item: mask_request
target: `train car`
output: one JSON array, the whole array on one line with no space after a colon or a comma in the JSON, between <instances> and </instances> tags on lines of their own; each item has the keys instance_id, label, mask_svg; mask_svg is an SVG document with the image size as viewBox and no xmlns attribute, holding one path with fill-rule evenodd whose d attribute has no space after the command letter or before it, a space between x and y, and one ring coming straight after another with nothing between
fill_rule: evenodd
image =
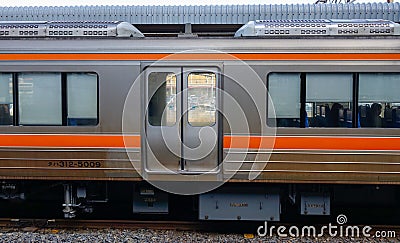
<instances>
[{"instance_id":1,"label":"train car","mask_svg":"<svg viewBox=\"0 0 400 243\"><path fill-rule=\"evenodd\" d=\"M201 220L280 220L282 216L293 211L300 215L331 215L335 207L346 203L367 202L395 205L398 201L400 150L400 49L398 24L381 20L311 20L307 21L252 21L237 31L235 37L198 37L188 34L177 37L146 37L130 24L122 22L69 23L65 22L0 22L0 177L2 181L0 195L1 199L29 199L30 192L47 185L57 185L63 196L62 204L65 218L73 218L78 210L90 212L92 205L108 200L97 200L93 193L119 182L127 183L132 190L127 195L118 195L132 204L133 213L168 213L172 194L194 195L196 213Z\"/></svg>"}]
</instances>

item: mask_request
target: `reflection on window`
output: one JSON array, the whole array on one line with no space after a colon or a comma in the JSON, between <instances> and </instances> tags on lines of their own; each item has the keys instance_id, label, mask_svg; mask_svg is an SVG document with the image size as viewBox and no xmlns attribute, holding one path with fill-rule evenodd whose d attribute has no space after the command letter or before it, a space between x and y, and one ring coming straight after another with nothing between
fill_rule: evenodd
<instances>
[{"instance_id":1,"label":"reflection on window","mask_svg":"<svg viewBox=\"0 0 400 243\"><path fill-rule=\"evenodd\" d=\"M67 75L67 121L69 126L84 125L95 125L98 123L97 116L97 75L88 73L71 73Z\"/></svg>"},{"instance_id":2,"label":"reflection on window","mask_svg":"<svg viewBox=\"0 0 400 243\"><path fill-rule=\"evenodd\" d=\"M352 113L351 109L352 105L352 89L353 79L352 74L340 73L306 73L306 107L307 117L310 127L352 127Z\"/></svg>"},{"instance_id":3,"label":"reflection on window","mask_svg":"<svg viewBox=\"0 0 400 243\"><path fill-rule=\"evenodd\" d=\"M148 79L148 96L150 100L149 103L147 113L148 111L148 120L151 125L156 126L173 126L176 122L176 112L177 104L176 97L176 76L174 73L164 72L154 72L149 74Z\"/></svg>"},{"instance_id":4,"label":"reflection on window","mask_svg":"<svg viewBox=\"0 0 400 243\"><path fill-rule=\"evenodd\" d=\"M0 73L0 125L12 125L13 121L13 93L12 78L12 74L8 74Z\"/></svg>"},{"instance_id":5,"label":"reflection on window","mask_svg":"<svg viewBox=\"0 0 400 243\"><path fill-rule=\"evenodd\" d=\"M188 107L188 121L191 126L211 126L215 124L216 120L216 74L212 73L192 73L188 75L188 101L187 99Z\"/></svg>"},{"instance_id":6,"label":"reflection on window","mask_svg":"<svg viewBox=\"0 0 400 243\"><path fill-rule=\"evenodd\" d=\"M269 75L268 80L268 89L270 97L273 103L268 102L268 123L270 126L285 127L300 127L300 73L274 73Z\"/></svg>"},{"instance_id":7,"label":"reflection on window","mask_svg":"<svg viewBox=\"0 0 400 243\"><path fill-rule=\"evenodd\" d=\"M22 125L62 125L62 110L61 105L62 101L61 96L61 73L19 73L18 78L19 104L19 123Z\"/></svg>"},{"instance_id":8,"label":"reflection on window","mask_svg":"<svg viewBox=\"0 0 400 243\"><path fill-rule=\"evenodd\" d=\"M359 74L359 114L361 127L400 127L400 97L399 93L400 87L400 75L391 73L368 73L368 74Z\"/></svg>"}]
</instances>

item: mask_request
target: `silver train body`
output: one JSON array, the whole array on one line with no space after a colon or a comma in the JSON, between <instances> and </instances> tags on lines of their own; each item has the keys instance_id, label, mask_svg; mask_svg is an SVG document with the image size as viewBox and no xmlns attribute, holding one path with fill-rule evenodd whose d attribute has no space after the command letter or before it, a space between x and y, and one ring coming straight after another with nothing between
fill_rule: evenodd
<instances>
[{"instance_id":1,"label":"silver train body","mask_svg":"<svg viewBox=\"0 0 400 243\"><path fill-rule=\"evenodd\" d=\"M193 182L235 185L239 187L248 183L256 183L260 189L249 200L257 201L259 195L270 194L272 199L268 219L279 220L279 192L269 190L277 185L336 184L373 185L400 184L400 129L396 127L400 95L393 91L397 82L399 88L400 45L398 37L351 37L253 38L42 38L0 39L0 61L3 86L3 103L12 112L9 122L0 127L0 178L5 181L43 180L64 181L68 184L81 181L140 181L144 178L159 187L159 181L188 183L186 187L178 184L178 193L188 194L199 193L191 188ZM362 124L366 109L371 110L373 103L381 103L382 114L390 110L390 114L380 119L395 124L376 127ZM215 195L205 193L205 190L200 199L200 219L231 219L229 208L221 215L208 210ZM333 110L333 103L341 103L340 121L349 124L341 126L320 125L316 121L328 117L326 109ZM327 207L327 192L323 190L315 194L305 193L300 203L307 199ZM379 86L382 90L373 96L366 84L372 84L381 77L393 86ZM328 89L339 98L322 96L328 92L324 90L318 95L318 81L327 82ZM235 193L228 201L241 200L247 192ZM325 209L309 207L317 214L329 214ZM243 213L243 219L260 219L257 215ZM280 82L289 85L282 89L273 85ZM53 87L45 86L41 82L58 83ZM238 204L228 204L239 210L244 209ZM359 95L366 91L366 97L379 97L369 99ZM65 186L66 195L73 193ZM91 84L79 86L90 79ZM384 95L393 97L379 100ZM286 99L288 104L280 105ZM49 122L43 119L48 115Z\"/></svg>"}]
</instances>

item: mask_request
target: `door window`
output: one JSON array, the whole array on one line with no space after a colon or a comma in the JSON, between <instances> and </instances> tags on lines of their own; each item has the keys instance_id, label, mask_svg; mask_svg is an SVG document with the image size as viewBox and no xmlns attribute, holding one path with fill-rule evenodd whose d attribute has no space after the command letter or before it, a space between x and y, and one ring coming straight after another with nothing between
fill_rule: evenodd
<instances>
[{"instance_id":1,"label":"door window","mask_svg":"<svg viewBox=\"0 0 400 243\"><path fill-rule=\"evenodd\" d=\"M190 73L188 76L188 95L187 99L188 107L188 123L192 126L200 127L205 126L213 126L216 121L216 74L212 73Z\"/></svg>"},{"instance_id":2,"label":"door window","mask_svg":"<svg viewBox=\"0 0 400 243\"><path fill-rule=\"evenodd\" d=\"M175 73L163 72L154 72L149 74L148 79L148 96L150 100L148 106L148 111L147 111L149 123L153 126L171 126L175 125L176 121L176 102L176 83L177 79Z\"/></svg>"}]
</instances>

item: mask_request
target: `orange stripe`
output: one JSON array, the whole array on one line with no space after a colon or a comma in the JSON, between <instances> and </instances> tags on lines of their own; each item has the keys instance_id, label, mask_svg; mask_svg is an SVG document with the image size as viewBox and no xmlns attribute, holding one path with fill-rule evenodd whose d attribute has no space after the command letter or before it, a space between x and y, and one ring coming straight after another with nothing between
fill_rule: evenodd
<instances>
[{"instance_id":1,"label":"orange stripe","mask_svg":"<svg viewBox=\"0 0 400 243\"><path fill-rule=\"evenodd\" d=\"M400 60L400 53L306 53L235 53L227 54L205 53L182 53L178 54L146 53L70 53L55 53L37 54L31 53L19 54L14 53L10 54L0 54L0 60L20 61L27 60L110 60L157 60L165 58L168 60L233 60L236 58L243 60Z\"/></svg>"},{"instance_id":2,"label":"orange stripe","mask_svg":"<svg viewBox=\"0 0 400 243\"><path fill-rule=\"evenodd\" d=\"M118 135L80 135L56 134L58 135L50 134L31 134L11 134L13 135L6 134L2 134L0 137L0 147L54 147L83 148L125 148L124 140L124 136ZM125 136L126 147L131 148L136 147L136 148L140 147L140 136L129 135L131 136Z\"/></svg>"},{"instance_id":3,"label":"orange stripe","mask_svg":"<svg viewBox=\"0 0 400 243\"><path fill-rule=\"evenodd\" d=\"M286 137L254 136L224 136L224 148L251 149L265 149L312 150L400 150L400 137L383 138L375 137ZM119 135L95 135L85 134L86 135L75 134L0 134L0 147L43 147L58 148L58 147L67 148L140 148L140 135L129 135L125 136Z\"/></svg>"},{"instance_id":4,"label":"orange stripe","mask_svg":"<svg viewBox=\"0 0 400 243\"><path fill-rule=\"evenodd\" d=\"M391 138L351 137L276 137L274 142L274 137L244 136L224 136L224 148L231 148L270 149L275 148L273 149L314 150L400 150L400 138L396 137Z\"/></svg>"}]
</instances>

